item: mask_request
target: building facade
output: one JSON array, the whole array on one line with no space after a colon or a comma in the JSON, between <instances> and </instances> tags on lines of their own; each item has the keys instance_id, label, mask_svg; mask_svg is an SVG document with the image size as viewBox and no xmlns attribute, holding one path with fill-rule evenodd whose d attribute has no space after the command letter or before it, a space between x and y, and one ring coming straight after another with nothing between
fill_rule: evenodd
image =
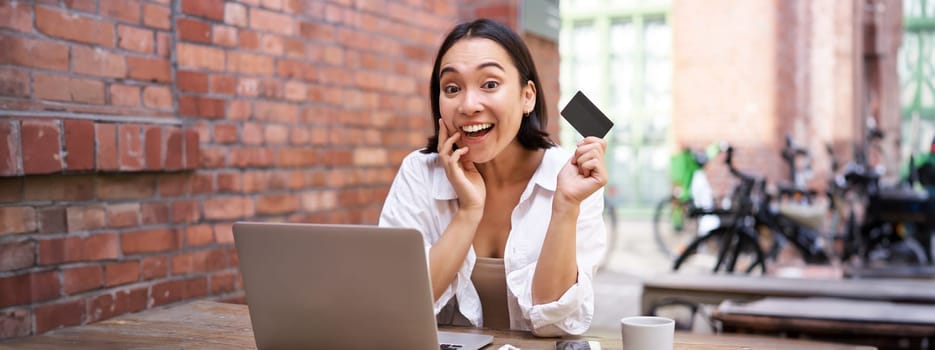
<instances>
[{"instance_id":1,"label":"building facade","mask_svg":"<svg viewBox=\"0 0 935 350\"><path fill-rule=\"evenodd\" d=\"M534 55L552 107L558 99L558 42L522 29L521 2L514 0L463 1L139 0L0 1L0 338L25 336L114 317L121 314L196 299L241 301L244 295L230 226L237 220L375 224L398 165L406 154L423 146L432 129L427 93L432 62L444 34L457 22L478 17L496 18L523 33ZM551 132L558 132L554 112Z\"/></svg>"}]
</instances>

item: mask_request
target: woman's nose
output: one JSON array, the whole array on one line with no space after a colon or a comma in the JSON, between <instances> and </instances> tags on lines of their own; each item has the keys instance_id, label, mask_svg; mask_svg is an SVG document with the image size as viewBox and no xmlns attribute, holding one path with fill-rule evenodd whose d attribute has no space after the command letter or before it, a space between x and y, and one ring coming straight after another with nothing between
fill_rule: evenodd
<instances>
[{"instance_id":1,"label":"woman's nose","mask_svg":"<svg viewBox=\"0 0 935 350\"><path fill-rule=\"evenodd\" d=\"M471 89L464 90L463 98L459 107L459 112L465 115L469 116L477 113L483 110L482 97L479 92L475 91Z\"/></svg>"}]
</instances>

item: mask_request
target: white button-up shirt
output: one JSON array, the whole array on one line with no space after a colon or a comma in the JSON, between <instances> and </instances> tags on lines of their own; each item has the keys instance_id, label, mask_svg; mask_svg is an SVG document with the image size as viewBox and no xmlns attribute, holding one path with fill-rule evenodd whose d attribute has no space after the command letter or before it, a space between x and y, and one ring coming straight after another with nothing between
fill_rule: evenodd
<instances>
[{"instance_id":1,"label":"white button-up shirt","mask_svg":"<svg viewBox=\"0 0 935 350\"><path fill-rule=\"evenodd\" d=\"M527 330L541 336L554 336L583 333L590 327L594 309L593 275L607 245L603 218L603 187L581 203L580 214L577 222L576 245L578 272L577 281L557 301L533 306L531 291L533 278L541 248L551 219L552 198L555 192L558 172L570 158L569 153L557 147L546 149L542 162L527 185L511 215L511 229L506 243L504 257L511 329ZM423 234L427 259L430 248L440 237L458 210L457 194L448 179L436 153L425 154L415 151L404 159L387 196L379 221L380 226L415 228ZM483 319L479 296L470 278L477 257L472 247L454 280L435 303L435 313L438 314L454 295L457 299L460 313L475 326L481 327Z\"/></svg>"}]
</instances>

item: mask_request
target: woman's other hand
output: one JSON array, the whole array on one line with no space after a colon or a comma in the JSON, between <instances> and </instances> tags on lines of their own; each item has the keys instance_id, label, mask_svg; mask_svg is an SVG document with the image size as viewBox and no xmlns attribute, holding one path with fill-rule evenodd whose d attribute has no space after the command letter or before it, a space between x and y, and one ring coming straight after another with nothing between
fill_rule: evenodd
<instances>
[{"instance_id":1,"label":"woman's other hand","mask_svg":"<svg viewBox=\"0 0 935 350\"><path fill-rule=\"evenodd\" d=\"M604 158L607 143L603 139L591 136L584 139L577 145L574 154L559 173L557 181L556 200L569 204L577 205L597 190L606 184L608 180L608 175Z\"/></svg>"},{"instance_id":2,"label":"woman's other hand","mask_svg":"<svg viewBox=\"0 0 935 350\"><path fill-rule=\"evenodd\" d=\"M473 163L463 156L469 152L469 147L461 147L456 150L453 148L462 135L457 129L450 129L447 123L438 118L439 128L439 135L438 150L439 158L443 165L448 179L454 188L458 196L460 209L474 209L482 211L485 201L486 191L483 179Z\"/></svg>"}]
</instances>

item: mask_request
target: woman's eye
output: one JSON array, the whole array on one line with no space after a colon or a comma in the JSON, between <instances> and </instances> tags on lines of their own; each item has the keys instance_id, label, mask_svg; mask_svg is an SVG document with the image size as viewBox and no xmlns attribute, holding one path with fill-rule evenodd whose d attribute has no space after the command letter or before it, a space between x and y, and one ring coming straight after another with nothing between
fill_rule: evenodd
<instances>
[{"instance_id":1,"label":"woman's eye","mask_svg":"<svg viewBox=\"0 0 935 350\"><path fill-rule=\"evenodd\" d=\"M457 86L451 85L444 87L444 92L447 94L452 94L456 93L460 90Z\"/></svg>"},{"instance_id":2,"label":"woman's eye","mask_svg":"<svg viewBox=\"0 0 935 350\"><path fill-rule=\"evenodd\" d=\"M486 82L481 86L485 89L493 89L499 86L499 83L495 81L490 81Z\"/></svg>"}]
</instances>

